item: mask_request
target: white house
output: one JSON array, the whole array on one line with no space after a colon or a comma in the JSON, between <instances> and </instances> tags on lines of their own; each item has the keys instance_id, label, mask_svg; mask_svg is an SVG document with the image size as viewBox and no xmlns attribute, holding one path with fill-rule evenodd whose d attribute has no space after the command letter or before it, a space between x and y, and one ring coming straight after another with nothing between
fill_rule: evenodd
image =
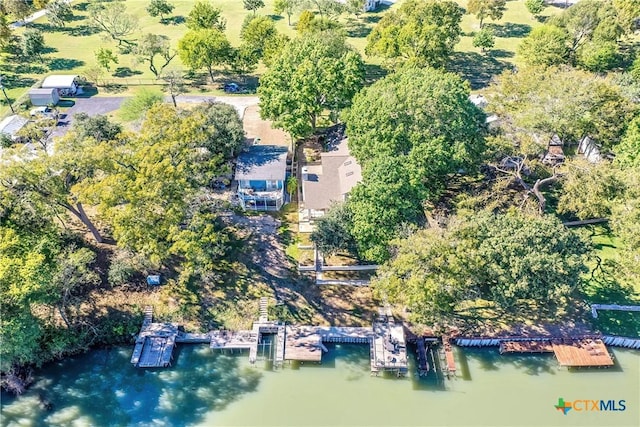
<instances>
[{"instance_id":1,"label":"white house","mask_svg":"<svg viewBox=\"0 0 640 427\"><path fill-rule=\"evenodd\" d=\"M384 1L378 0L365 0L363 9L365 12L369 12L374 10ZM342 3L346 3L346 0L338 0Z\"/></svg>"},{"instance_id":2,"label":"white house","mask_svg":"<svg viewBox=\"0 0 640 427\"><path fill-rule=\"evenodd\" d=\"M20 138L17 133L28 123L28 119L24 117L17 115L11 115L0 122L0 134L4 134L8 136L12 141L17 142Z\"/></svg>"},{"instance_id":3,"label":"white house","mask_svg":"<svg viewBox=\"0 0 640 427\"><path fill-rule=\"evenodd\" d=\"M60 96L72 96L76 94L80 89L77 81L78 75L51 75L46 77L41 86L41 88L46 89L52 88L57 89Z\"/></svg>"},{"instance_id":4,"label":"white house","mask_svg":"<svg viewBox=\"0 0 640 427\"><path fill-rule=\"evenodd\" d=\"M591 163L596 163L601 161L603 157L601 153L600 148L588 135L579 142L578 151L581 154Z\"/></svg>"}]
</instances>

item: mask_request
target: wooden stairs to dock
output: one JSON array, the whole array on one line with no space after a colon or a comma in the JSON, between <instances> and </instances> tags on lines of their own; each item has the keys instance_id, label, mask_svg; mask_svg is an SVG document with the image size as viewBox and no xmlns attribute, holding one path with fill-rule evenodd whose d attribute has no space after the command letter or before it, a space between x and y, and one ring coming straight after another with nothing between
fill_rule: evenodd
<instances>
[{"instance_id":1,"label":"wooden stairs to dock","mask_svg":"<svg viewBox=\"0 0 640 427\"><path fill-rule=\"evenodd\" d=\"M268 298L264 297L260 297L259 308L259 323L266 323L268 320Z\"/></svg>"}]
</instances>

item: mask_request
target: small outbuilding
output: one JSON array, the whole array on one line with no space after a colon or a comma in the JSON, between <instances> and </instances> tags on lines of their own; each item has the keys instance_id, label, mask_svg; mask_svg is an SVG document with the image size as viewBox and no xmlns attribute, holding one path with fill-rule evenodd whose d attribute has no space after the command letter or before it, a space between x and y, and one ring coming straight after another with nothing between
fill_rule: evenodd
<instances>
[{"instance_id":1,"label":"small outbuilding","mask_svg":"<svg viewBox=\"0 0 640 427\"><path fill-rule=\"evenodd\" d=\"M55 106L59 101L59 96L58 89L54 88L35 88L28 91L30 101L33 106Z\"/></svg>"},{"instance_id":2,"label":"small outbuilding","mask_svg":"<svg viewBox=\"0 0 640 427\"><path fill-rule=\"evenodd\" d=\"M80 89L79 88L77 80L78 76L76 75L52 75L47 77L46 77L41 86L41 88L46 89L57 89L58 95L63 96L72 96L77 94Z\"/></svg>"},{"instance_id":3,"label":"small outbuilding","mask_svg":"<svg viewBox=\"0 0 640 427\"><path fill-rule=\"evenodd\" d=\"M18 142L20 138L18 132L28 123L28 119L24 117L17 115L12 115L0 121L0 134L6 135L14 142Z\"/></svg>"}]
</instances>

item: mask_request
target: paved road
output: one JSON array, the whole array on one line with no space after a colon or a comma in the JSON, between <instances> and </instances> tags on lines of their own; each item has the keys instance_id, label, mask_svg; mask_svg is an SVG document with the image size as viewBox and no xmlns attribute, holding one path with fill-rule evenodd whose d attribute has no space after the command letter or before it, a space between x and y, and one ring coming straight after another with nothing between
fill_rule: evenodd
<instances>
[{"instance_id":1,"label":"paved road","mask_svg":"<svg viewBox=\"0 0 640 427\"><path fill-rule=\"evenodd\" d=\"M46 9L42 9L35 12L24 20L25 21L17 21L10 24L10 28L13 29L20 27L21 27L38 19L46 15ZM74 0L62 0L67 3L70 3Z\"/></svg>"},{"instance_id":2,"label":"paved road","mask_svg":"<svg viewBox=\"0 0 640 427\"><path fill-rule=\"evenodd\" d=\"M78 113L85 113L92 116L110 113L118 109L127 97L105 97L95 96L88 98L76 98L74 106L67 110L66 114L62 116L58 123L58 127L52 133L50 137L59 137L64 135L72 125L73 116ZM234 106L242 119L246 107L258 104L259 98L256 96L211 96L186 95L177 97L177 103L201 103L209 101L216 101L226 103ZM164 102L171 103L171 98L167 97Z\"/></svg>"}]
</instances>

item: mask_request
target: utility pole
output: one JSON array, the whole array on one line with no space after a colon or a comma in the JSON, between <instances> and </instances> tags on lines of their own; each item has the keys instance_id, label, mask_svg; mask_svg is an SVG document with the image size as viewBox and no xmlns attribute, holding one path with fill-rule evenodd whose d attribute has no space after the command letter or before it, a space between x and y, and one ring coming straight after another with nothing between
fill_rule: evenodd
<instances>
[{"instance_id":1,"label":"utility pole","mask_svg":"<svg viewBox=\"0 0 640 427\"><path fill-rule=\"evenodd\" d=\"M6 93L5 88L2 83L3 76L0 76L0 91L1 89L3 93L7 103L9 106L13 114L15 114L15 111Z\"/></svg>"}]
</instances>

